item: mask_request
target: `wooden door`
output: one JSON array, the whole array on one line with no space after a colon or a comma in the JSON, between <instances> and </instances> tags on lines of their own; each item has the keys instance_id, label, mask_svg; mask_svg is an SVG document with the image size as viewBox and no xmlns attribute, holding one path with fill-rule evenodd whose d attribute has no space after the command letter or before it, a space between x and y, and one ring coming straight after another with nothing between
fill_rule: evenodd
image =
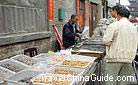
<instances>
[{"instance_id":1,"label":"wooden door","mask_svg":"<svg viewBox=\"0 0 138 85\"><path fill-rule=\"evenodd\" d=\"M90 17L89 22L90 28L89 32L90 30L90 36L92 36L93 32L96 27L97 23L97 5L93 3L91 3L90 6Z\"/></svg>"}]
</instances>

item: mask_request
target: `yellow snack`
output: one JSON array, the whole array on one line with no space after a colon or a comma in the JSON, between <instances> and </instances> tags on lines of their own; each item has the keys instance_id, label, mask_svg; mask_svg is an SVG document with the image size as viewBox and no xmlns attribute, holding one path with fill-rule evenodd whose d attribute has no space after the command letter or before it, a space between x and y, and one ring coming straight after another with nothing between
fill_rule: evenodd
<instances>
[{"instance_id":1,"label":"yellow snack","mask_svg":"<svg viewBox=\"0 0 138 85\"><path fill-rule=\"evenodd\" d=\"M51 72L54 74L63 74L68 75L69 74L73 75L77 75L81 73L76 71L67 70L55 69L55 70Z\"/></svg>"},{"instance_id":2,"label":"yellow snack","mask_svg":"<svg viewBox=\"0 0 138 85\"><path fill-rule=\"evenodd\" d=\"M68 80L62 77L54 77L50 76L52 77L46 76L41 76L39 77L34 80L33 79L33 83L42 83L50 85L70 85L71 81Z\"/></svg>"},{"instance_id":3,"label":"yellow snack","mask_svg":"<svg viewBox=\"0 0 138 85\"><path fill-rule=\"evenodd\" d=\"M87 66L89 62L80 61L76 61L67 60L63 61L62 65L70 66L79 67L83 67Z\"/></svg>"}]
</instances>

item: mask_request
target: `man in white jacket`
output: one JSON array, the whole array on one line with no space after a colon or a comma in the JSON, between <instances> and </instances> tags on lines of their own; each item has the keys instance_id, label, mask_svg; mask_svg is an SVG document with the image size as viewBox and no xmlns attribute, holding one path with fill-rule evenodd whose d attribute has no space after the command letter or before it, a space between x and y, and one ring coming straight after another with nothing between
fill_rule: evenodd
<instances>
[{"instance_id":1,"label":"man in white jacket","mask_svg":"<svg viewBox=\"0 0 138 85\"><path fill-rule=\"evenodd\" d=\"M109 49L105 49L107 50L106 55L106 62L107 62L105 67L106 71L106 75L112 76L114 78L111 80L107 81L105 85L125 85L129 83L127 82L133 81L134 77L132 80L126 79L124 82L124 78L128 78L127 77L132 75L133 73L132 64L131 66L132 61L135 57L137 48L138 41L137 37L137 30L135 26L130 22L129 22L128 18L130 14L130 13L126 8L122 8L116 13L118 14L117 17L118 21L111 24L109 26L103 38L103 40Z\"/></svg>"},{"instance_id":2,"label":"man in white jacket","mask_svg":"<svg viewBox=\"0 0 138 85\"><path fill-rule=\"evenodd\" d=\"M118 20L116 20L117 16L117 11L124 6L120 5L115 5L117 6L113 6L112 9L111 14L112 18L105 19L107 18L100 19L95 30L94 29L94 33L92 37L94 38L98 36L99 36L103 37L104 33L106 30L108 26L109 25L114 22Z\"/></svg>"}]
</instances>

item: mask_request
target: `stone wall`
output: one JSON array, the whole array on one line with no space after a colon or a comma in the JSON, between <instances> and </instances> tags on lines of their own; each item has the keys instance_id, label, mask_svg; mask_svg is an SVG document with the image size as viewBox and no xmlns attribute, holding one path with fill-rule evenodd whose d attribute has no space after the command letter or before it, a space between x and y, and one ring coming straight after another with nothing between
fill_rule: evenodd
<instances>
[{"instance_id":1,"label":"stone wall","mask_svg":"<svg viewBox=\"0 0 138 85\"><path fill-rule=\"evenodd\" d=\"M0 0L0 35L6 34L10 34L17 33L15 34L21 33L36 32L47 31L47 26L48 28L47 21L47 1L45 0Z\"/></svg>"},{"instance_id":2,"label":"stone wall","mask_svg":"<svg viewBox=\"0 0 138 85\"><path fill-rule=\"evenodd\" d=\"M14 55L23 53L24 50L31 47L35 47L38 49L38 53L41 53L46 52L51 49L51 37L52 37L51 33L47 31L48 26L47 17L47 0L0 0L0 60L14 56Z\"/></svg>"},{"instance_id":3,"label":"stone wall","mask_svg":"<svg viewBox=\"0 0 138 85\"><path fill-rule=\"evenodd\" d=\"M24 50L31 47L36 47L39 55L39 53L45 53L49 50L51 45L50 42L51 41L50 38L46 38L44 39L34 40L32 41L19 43L13 44L8 45L0 46L0 60L12 57L13 56L19 54L23 54Z\"/></svg>"},{"instance_id":4,"label":"stone wall","mask_svg":"<svg viewBox=\"0 0 138 85\"><path fill-rule=\"evenodd\" d=\"M0 44L0 59L10 58L11 57L17 54L21 54L26 48L35 47L38 49L38 53L41 53L46 52L49 50L57 51L56 50L56 40L57 40L55 35L53 36L50 34L54 34L52 27L53 24L57 24L56 25L62 37L62 30L63 26L69 19L71 15L76 13L76 0L54 0L54 20L50 22L47 21L47 0L0 0ZM65 18L63 21L59 21L58 18L58 8L64 8L65 10ZM49 34L49 33L44 34L42 33L41 32L46 32L48 27L50 28L50 31L53 32ZM40 32L40 33L41 34L37 34L37 32ZM33 35L31 34L28 33L33 33ZM19 35L22 34L24 35Z\"/></svg>"}]
</instances>

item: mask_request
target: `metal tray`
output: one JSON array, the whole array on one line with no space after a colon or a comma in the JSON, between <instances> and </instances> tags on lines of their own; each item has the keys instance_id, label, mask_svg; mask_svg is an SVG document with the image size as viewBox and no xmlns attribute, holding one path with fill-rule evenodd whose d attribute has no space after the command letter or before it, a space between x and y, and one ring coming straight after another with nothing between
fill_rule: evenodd
<instances>
[{"instance_id":1,"label":"metal tray","mask_svg":"<svg viewBox=\"0 0 138 85\"><path fill-rule=\"evenodd\" d=\"M30 80L34 77L40 74L41 74L41 72L28 70L23 70L25 71L22 71L10 77L5 79L5 80L7 83L7 85L27 85L32 84Z\"/></svg>"},{"instance_id":2,"label":"metal tray","mask_svg":"<svg viewBox=\"0 0 138 85\"><path fill-rule=\"evenodd\" d=\"M0 66L6 69L8 69L14 72L19 72L29 67L21 63L11 59L6 59L1 61L0 62Z\"/></svg>"},{"instance_id":3,"label":"metal tray","mask_svg":"<svg viewBox=\"0 0 138 85\"><path fill-rule=\"evenodd\" d=\"M89 50L94 51L104 52L105 50L105 46L101 45L84 45L79 49L85 49Z\"/></svg>"},{"instance_id":4,"label":"metal tray","mask_svg":"<svg viewBox=\"0 0 138 85\"><path fill-rule=\"evenodd\" d=\"M27 64L25 65L31 66L37 63L38 61L36 59L32 59L31 57L21 54L19 55L17 55L11 58L12 59L13 59L22 63Z\"/></svg>"},{"instance_id":5,"label":"metal tray","mask_svg":"<svg viewBox=\"0 0 138 85\"><path fill-rule=\"evenodd\" d=\"M55 78L56 79L58 76L59 78L64 79L64 78L69 78L70 80L69 84L67 84L67 81L66 82L64 82L64 84L52 84L52 85L76 85L76 82L74 81L72 76L67 76L67 75L58 75L58 74L41 74L35 77L31 80L33 82L33 85L49 85L49 84L45 84L45 83L43 83L43 80L46 80L47 78L50 78L49 82L52 78ZM35 82L36 79L40 79L41 81L40 82L42 82L42 83L39 83L39 82ZM53 83L53 82L52 82ZM51 84L50 84L51 85Z\"/></svg>"},{"instance_id":6,"label":"metal tray","mask_svg":"<svg viewBox=\"0 0 138 85\"><path fill-rule=\"evenodd\" d=\"M36 59L40 61L46 61L49 56L54 55L54 54L42 53L41 54L34 56L33 59Z\"/></svg>"},{"instance_id":7,"label":"metal tray","mask_svg":"<svg viewBox=\"0 0 138 85\"><path fill-rule=\"evenodd\" d=\"M81 61L82 63L87 62L88 62L87 65L83 66L75 66L67 65L63 65L63 64L66 60L68 63L68 61L72 63L73 62L80 61L78 60L73 60L67 59L59 64L61 65L59 66L71 67L78 68L87 69L88 70L92 63L92 62L85 61Z\"/></svg>"},{"instance_id":8,"label":"metal tray","mask_svg":"<svg viewBox=\"0 0 138 85\"><path fill-rule=\"evenodd\" d=\"M84 75L85 71L85 69L77 68L70 67L58 66L58 65L54 67L49 70L48 73L56 74L69 75L79 76ZM64 72L60 73L54 73L55 70L62 70L67 71L76 72L76 74L70 73L65 73L67 72L63 73Z\"/></svg>"},{"instance_id":9,"label":"metal tray","mask_svg":"<svg viewBox=\"0 0 138 85\"><path fill-rule=\"evenodd\" d=\"M0 67L0 84L1 85L1 83L3 83L5 78L9 77L15 74L16 73L2 67Z\"/></svg>"},{"instance_id":10,"label":"metal tray","mask_svg":"<svg viewBox=\"0 0 138 85\"><path fill-rule=\"evenodd\" d=\"M94 61L98 58L96 57L92 57L79 55L72 55L67 58L65 59L71 61L75 61L88 62L88 64L82 67L80 66L74 66L62 65L64 61L60 63L60 66L75 67L80 68L87 70L89 70Z\"/></svg>"},{"instance_id":11,"label":"metal tray","mask_svg":"<svg viewBox=\"0 0 138 85\"><path fill-rule=\"evenodd\" d=\"M65 55L57 54L51 54L53 55L49 54L51 55L46 54L42 53L44 54L41 54L35 57L34 59L36 59L40 61L44 61L54 63L56 64L64 60L65 60L66 56L65 58Z\"/></svg>"},{"instance_id":12,"label":"metal tray","mask_svg":"<svg viewBox=\"0 0 138 85\"><path fill-rule=\"evenodd\" d=\"M82 44L85 45L105 45L104 42L98 41L86 41Z\"/></svg>"},{"instance_id":13,"label":"metal tray","mask_svg":"<svg viewBox=\"0 0 138 85\"><path fill-rule=\"evenodd\" d=\"M39 54L33 57L34 58L44 58L50 56L51 54L46 53L43 53Z\"/></svg>"},{"instance_id":14,"label":"metal tray","mask_svg":"<svg viewBox=\"0 0 138 85\"><path fill-rule=\"evenodd\" d=\"M97 58L95 57L85 56L73 54L72 55L66 58L66 59L77 60L82 61L95 62L93 61Z\"/></svg>"}]
</instances>

